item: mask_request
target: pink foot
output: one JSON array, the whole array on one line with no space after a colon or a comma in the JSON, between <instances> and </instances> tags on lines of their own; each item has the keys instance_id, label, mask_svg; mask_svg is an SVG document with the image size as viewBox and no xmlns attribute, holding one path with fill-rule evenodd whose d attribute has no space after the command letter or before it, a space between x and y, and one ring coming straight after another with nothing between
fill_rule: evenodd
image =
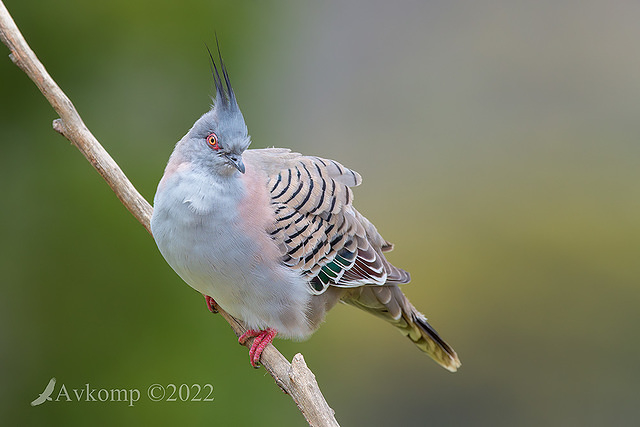
<instances>
[{"instance_id":1,"label":"pink foot","mask_svg":"<svg viewBox=\"0 0 640 427\"><path fill-rule=\"evenodd\" d=\"M251 365L255 368L259 367L259 360L264 349L274 338L277 334L277 331L271 328L267 328L266 330L258 331L251 329L247 330L238 340L239 344L244 344L250 337L255 337L249 352L250 361Z\"/></svg>"},{"instance_id":2,"label":"pink foot","mask_svg":"<svg viewBox=\"0 0 640 427\"><path fill-rule=\"evenodd\" d=\"M208 309L213 313L218 313L217 309L215 308L216 304L215 300L211 297L207 295L204 295Z\"/></svg>"}]
</instances>

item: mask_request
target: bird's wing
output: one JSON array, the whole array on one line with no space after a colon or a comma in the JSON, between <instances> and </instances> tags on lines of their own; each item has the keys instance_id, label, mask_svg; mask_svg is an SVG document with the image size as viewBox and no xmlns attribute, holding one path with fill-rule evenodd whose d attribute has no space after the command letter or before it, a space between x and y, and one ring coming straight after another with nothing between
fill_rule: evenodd
<instances>
[{"instance_id":1,"label":"bird's wing","mask_svg":"<svg viewBox=\"0 0 640 427\"><path fill-rule=\"evenodd\" d=\"M408 273L391 265L381 253L392 249L392 245L382 238L374 226L352 206L353 195L350 187L361 184L361 178L358 173L332 160L300 155L283 149L247 150L250 156L259 155L261 168L266 172L269 179L268 185L275 214L275 222L268 231L283 253L283 263L294 269L298 269L309 278L312 292L319 294L324 292L329 285L344 287L355 287L365 285L382 285L386 283L407 283L410 279Z\"/></svg>"},{"instance_id":2,"label":"bird's wing","mask_svg":"<svg viewBox=\"0 0 640 427\"><path fill-rule=\"evenodd\" d=\"M51 378L44 391L43 392L44 395L49 395L52 393L56 383L56 378L54 377L52 378Z\"/></svg>"},{"instance_id":3,"label":"bird's wing","mask_svg":"<svg viewBox=\"0 0 640 427\"><path fill-rule=\"evenodd\" d=\"M29 404L32 406L37 406L45 402L46 401L46 397L43 396L43 394L41 394L34 400Z\"/></svg>"}]
</instances>

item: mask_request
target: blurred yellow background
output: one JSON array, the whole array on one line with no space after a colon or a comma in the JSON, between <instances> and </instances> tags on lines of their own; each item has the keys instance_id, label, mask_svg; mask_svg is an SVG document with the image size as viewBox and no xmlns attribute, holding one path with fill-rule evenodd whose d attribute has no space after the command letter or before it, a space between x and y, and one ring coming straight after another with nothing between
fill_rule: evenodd
<instances>
[{"instance_id":1,"label":"blurred yellow background","mask_svg":"<svg viewBox=\"0 0 640 427\"><path fill-rule=\"evenodd\" d=\"M414 281L402 289L460 355L463 367L456 375L441 369L386 323L345 305L336 308L316 335L304 343L275 340L286 357L302 352L342 425L491 426L639 425L640 419L640 184L640 3L632 1L363 1L156 1L4 0L24 35L91 129L149 201L173 146L209 106L213 85L204 44L213 45L215 31L255 148L277 146L335 159L360 172L365 182L355 191L356 205L396 247L389 260L411 272ZM3 425L303 425L304 418L264 371L250 369L247 353L222 319L209 313L201 296L179 280L160 256L152 239L124 208L74 147L50 129L55 113L27 77L7 59L8 49L0 46L0 278L0 419ZM143 396L132 408L120 402L49 402L37 407L29 406L52 376L69 388L146 388L152 384L213 384L214 402L151 402Z\"/></svg>"}]
</instances>

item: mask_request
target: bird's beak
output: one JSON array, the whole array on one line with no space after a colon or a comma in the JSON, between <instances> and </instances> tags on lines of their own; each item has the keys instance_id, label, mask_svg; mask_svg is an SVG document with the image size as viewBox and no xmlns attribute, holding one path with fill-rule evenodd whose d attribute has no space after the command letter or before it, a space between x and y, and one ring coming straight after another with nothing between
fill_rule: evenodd
<instances>
[{"instance_id":1,"label":"bird's beak","mask_svg":"<svg viewBox=\"0 0 640 427\"><path fill-rule=\"evenodd\" d=\"M231 154L226 154L225 156L233 165L238 171L244 174L245 172L245 166L242 160L242 156L241 155Z\"/></svg>"}]
</instances>

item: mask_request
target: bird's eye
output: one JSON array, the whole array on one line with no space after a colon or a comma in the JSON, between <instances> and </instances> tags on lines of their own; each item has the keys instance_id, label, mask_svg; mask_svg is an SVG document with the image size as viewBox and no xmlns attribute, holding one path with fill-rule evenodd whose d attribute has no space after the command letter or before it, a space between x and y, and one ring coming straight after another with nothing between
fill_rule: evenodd
<instances>
[{"instance_id":1,"label":"bird's eye","mask_svg":"<svg viewBox=\"0 0 640 427\"><path fill-rule=\"evenodd\" d=\"M215 150L219 150L220 148L219 144L218 143L218 139L216 134L212 132L207 136L206 140L208 144L211 148Z\"/></svg>"}]
</instances>

